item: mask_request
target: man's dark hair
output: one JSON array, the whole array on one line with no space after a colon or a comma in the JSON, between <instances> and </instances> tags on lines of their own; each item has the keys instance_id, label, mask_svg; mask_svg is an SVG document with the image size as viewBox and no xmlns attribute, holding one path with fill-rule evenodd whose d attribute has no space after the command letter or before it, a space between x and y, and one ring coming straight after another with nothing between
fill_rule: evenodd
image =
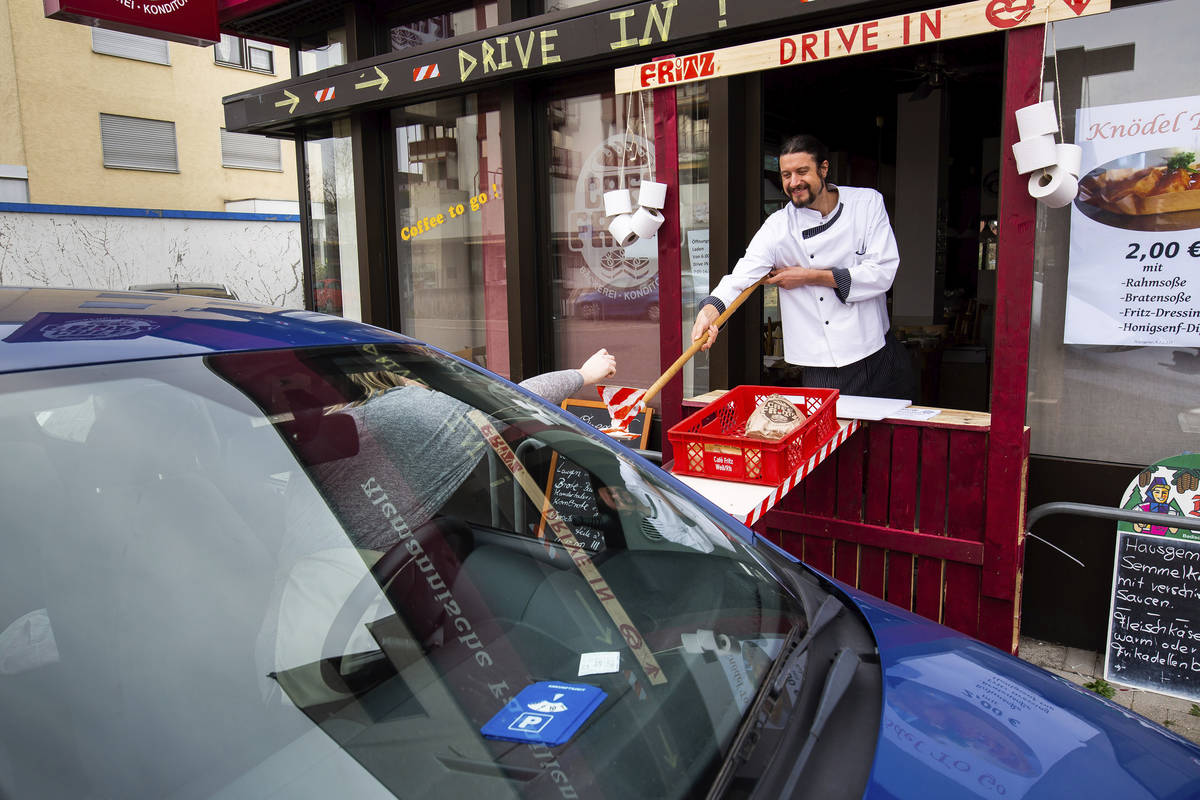
<instances>
[{"instance_id":1,"label":"man's dark hair","mask_svg":"<svg viewBox=\"0 0 1200 800\"><path fill-rule=\"evenodd\" d=\"M780 151L780 157L791 154L800 153L806 153L812 156L817 167L829 160L829 152L827 147L814 136L806 134L798 134L790 137L783 142Z\"/></svg>"}]
</instances>

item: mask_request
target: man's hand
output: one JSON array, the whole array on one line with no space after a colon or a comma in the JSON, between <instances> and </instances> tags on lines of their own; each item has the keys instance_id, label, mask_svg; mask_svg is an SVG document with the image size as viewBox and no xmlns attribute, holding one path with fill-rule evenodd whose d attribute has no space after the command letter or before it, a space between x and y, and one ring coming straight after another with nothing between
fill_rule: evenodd
<instances>
[{"instance_id":1,"label":"man's hand","mask_svg":"<svg viewBox=\"0 0 1200 800\"><path fill-rule=\"evenodd\" d=\"M706 304L702 307L697 315L691 334L692 343L699 339L707 332L708 338L701 348L702 352L709 350L715 342L718 335L718 329L714 321L720 316L715 306Z\"/></svg>"},{"instance_id":2,"label":"man's hand","mask_svg":"<svg viewBox=\"0 0 1200 800\"><path fill-rule=\"evenodd\" d=\"M766 283L777 286L782 289L793 289L801 286L812 285L824 286L828 288L836 288L836 283L832 271L827 269L817 269L798 266L794 267L776 267L769 273Z\"/></svg>"}]
</instances>

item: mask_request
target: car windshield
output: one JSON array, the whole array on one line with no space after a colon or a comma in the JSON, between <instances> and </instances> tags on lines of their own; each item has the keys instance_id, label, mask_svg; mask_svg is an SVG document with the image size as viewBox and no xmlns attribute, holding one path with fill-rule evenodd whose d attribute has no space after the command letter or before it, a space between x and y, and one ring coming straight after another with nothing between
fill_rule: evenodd
<instances>
[{"instance_id":1,"label":"car windshield","mask_svg":"<svg viewBox=\"0 0 1200 800\"><path fill-rule=\"evenodd\" d=\"M6 558L0 590L0 705L6 718L0 749L0 796L147 796L660 797L703 796L784 637L806 625L799 605L756 555L714 518L590 428L496 379L419 344L242 353L0 375L0 478ZM548 687L538 715L510 713L514 697ZM570 692L590 692L588 708L579 708Z\"/></svg>"}]
</instances>

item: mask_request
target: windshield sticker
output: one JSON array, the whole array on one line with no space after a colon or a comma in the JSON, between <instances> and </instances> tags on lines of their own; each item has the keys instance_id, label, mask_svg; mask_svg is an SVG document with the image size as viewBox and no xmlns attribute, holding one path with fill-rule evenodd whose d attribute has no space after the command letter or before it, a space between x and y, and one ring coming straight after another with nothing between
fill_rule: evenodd
<instances>
[{"instance_id":1,"label":"windshield sticker","mask_svg":"<svg viewBox=\"0 0 1200 800\"><path fill-rule=\"evenodd\" d=\"M620 651L598 651L600 652L583 653L580 657L579 676L594 674L605 674L618 672L620 668Z\"/></svg>"},{"instance_id":2,"label":"windshield sticker","mask_svg":"<svg viewBox=\"0 0 1200 800\"><path fill-rule=\"evenodd\" d=\"M566 744L608 695L600 688L584 684L572 684L546 681L533 684L524 689L479 730L487 738L526 743L533 742L554 746Z\"/></svg>"},{"instance_id":3,"label":"windshield sticker","mask_svg":"<svg viewBox=\"0 0 1200 800\"><path fill-rule=\"evenodd\" d=\"M655 685L667 683L667 679L641 634L610 587L571 530L555 509L549 508L546 513L546 523L572 559L634 654L650 682ZM547 501L540 488L518 459L509 445L481 412L472 409L467 415L537 507L546 508Z\"/></svg>"}]
</instances>

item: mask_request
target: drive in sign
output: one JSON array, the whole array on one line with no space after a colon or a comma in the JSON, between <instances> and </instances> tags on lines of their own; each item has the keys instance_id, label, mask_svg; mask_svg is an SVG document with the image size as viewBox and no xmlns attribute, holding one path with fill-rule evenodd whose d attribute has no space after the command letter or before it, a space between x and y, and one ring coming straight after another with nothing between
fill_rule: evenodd
<instances>
[{"instance_id":1,"label":"drive in sign","mask_svg":"<svg viewBox=\"0 0 1200 800\"><path fill-rule=\"evenodd\" d=\"M615 90L618 94L835 58L986 33L1110 11L1111 0L975 0L967 3L735 46L686 57L621 67L615 71Z\"/></svg>"}]
</instances>

